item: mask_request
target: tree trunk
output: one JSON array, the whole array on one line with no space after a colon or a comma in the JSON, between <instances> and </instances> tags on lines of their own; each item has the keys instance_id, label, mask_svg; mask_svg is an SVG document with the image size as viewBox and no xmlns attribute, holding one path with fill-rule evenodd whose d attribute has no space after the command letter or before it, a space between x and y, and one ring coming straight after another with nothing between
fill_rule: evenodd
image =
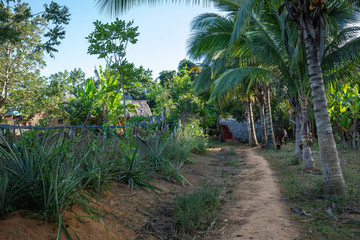
<instances>
[{"instance_id":1,"label":"tree trunk","mask_svg":"<svg viewBox=\"0 0 360 240\"><path fill-rule=\"evenodd\" d=\"M257 140L256 133L254 125L253 111L252 108L252 103L250 100L249 104L249 108L250 122L250 132L252 141L251 144L252 147L258 146L258 142Z\"/></svg>"},{"instance_id":2,"label":"tree trunk","mask_svg":"<svg viewBox=\"0 0 360 240\"><path fill-rule=\"evenodd\" d=\"M247 124L248 136L248 141L250 146L254 145L253 144L253 136L251 132L251 127L250 110L250 103L246 101L244 102L245 104L245 108Z\"/></svg>"},{"instance_id":3,"label":"tree trunk","mask_svg":"<svg viewBox=\"0 0 360 240\"><path fill-rule=\"evenodd\" d=\"M356 149L358 145L358 119L357 115L359 114L355 113L354 116L354 122L351 128L351 132L352 148L355 149Z\"/></svg>"},{"instance_id":4,"label":"tree trunk","mask_svg":"<svg viewBox=\"0 0 360 240\"><path fill-rule=\"evenodd\" d=\"M261 146L262 148L266 148L267 142L266 128L265 115L265 97L263 92L261 92L260 94L259 92L258 99L260 111L260 115L261 129Z\"/></svg>"},{"instance_id":5,"label":"tree trunk","mask_svg":"<svg viewBox=\"0 0 360 240\"><path fill-rule=\"evenodd\" d=\"M299 164L301 162L298 160L302 159L302 152L300 147L301 143L301 118L299 117L299 113L296 111L294 115L295 123L296 123L295 126L295 164Z\"/></svg>"},{"instance_id":6,"label":"tree trunk","mask_svg":"<svg viewBox=\"0 0 360 240\"><path fill-rule=\"evenodd\" d=\"M127 134L127 123L126 108L125 90L124 85L124 80L122 74L120 73L121 82L122 86L123 96L123 106L124 122L124 130L126 136Z\"/></svg>"},{"instance_id":7,"label":"tree trunk","mask_svg":"<svg viewBox=\"0 0 360 240\"><path fill-rule=\"evenodd\" d=\"M301 115L301 136L302 154L302 158L305 162L304 166L304 170L307 171L311 171L315 170L315 165L314 160L312 156L310 141L312 141L312 136L310 131L309 130L308 120L307 115L307 106L306 108L307 103L306 98L305 100L302 96L302 101L301 106L302 104Z\"/></svg>"},{"instance_id":8,"label":"tree trunk","mask_svg":"<svg viewBox=\"0 0 360 240\"><path fill-rule=\"evenodd\" d=\"M303 18L300 17L300 24L303 31L305 43L309 75L311 85L315 117L317 132L323 176L325 192L329 194L336 194L345 195L345 184L343 178L336 147L328 112L327 100L325 94L325 90L319 56L318 46L320 46L319 40L314 39L310 34L313 30L314 23L308 15ZM312 29L307 29L307 27Z\"/></svg>"},{"instance_id":9,"label":"tree trunk","mask_svg":"<svg viewBox=\"0 0 360 240\"><path fill-rule=\"evenodd\" d=\"M252 141L251 129L250 124L251 126L250 121L249 106L249 102L244 102L246 117L247 124L248 138L249 145L251 145Z\"/></svg>"},{"instance_id":10,"label":"tree trunk","mask_svg":"<svg viewBox=\"0 0 360 240\"><path fill-rule=\"evenodd\" d=\"M266 86L265 97L265 105L267 117L267 144L266 148L269 149L276 149L276 145L273 127L271 110L270 95L271 97L270 89L269 85L267 88Z\"/></svg>"},{"instance_id":11,"label":"tree trunk","mask_svg":"<svg viewBox=\"0 0 360 240\"><path fill-rule=\"evenodd\" d=\"M4 106L7 99L8 90L8 86L10 81L10 65L8 61L6 64L5 71L5 75L4 77L2 89L0 99L0 108L1 110ZM10 45L8 45L6 51L6 55L8 59L11 59L11 50Z\"/></svg>"}]
</instances>

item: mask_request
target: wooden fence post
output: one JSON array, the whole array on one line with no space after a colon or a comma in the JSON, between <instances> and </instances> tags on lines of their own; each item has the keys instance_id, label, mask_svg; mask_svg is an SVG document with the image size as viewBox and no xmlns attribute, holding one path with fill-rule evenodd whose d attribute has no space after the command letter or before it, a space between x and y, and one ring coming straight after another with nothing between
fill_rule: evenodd
<instances>
[{"instance_id":1,"label":"wooden fence post","mask_svg":"<svg viewBox=\"0 0 360 240\"><path fill-rule=\"evenodd\" d=\"M166 107L163 107L162 112L162 122L161 129L161 133L165 133L166 131Z\"/></svg>"}]
</instances>

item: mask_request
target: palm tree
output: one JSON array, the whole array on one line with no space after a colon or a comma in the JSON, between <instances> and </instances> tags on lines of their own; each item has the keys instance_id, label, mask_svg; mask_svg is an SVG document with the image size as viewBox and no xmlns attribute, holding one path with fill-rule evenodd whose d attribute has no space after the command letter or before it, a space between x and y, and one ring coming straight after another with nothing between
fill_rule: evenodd
<instances>
[{"instance_id":1,"label":"palm tree","mask_svg":"<svg viewBox=\"0 0 360 240\"><path fill-rule=\"evenodd\" d=\"M326 23L331 31L334 27L329 20L327 22L327 14L325 1L303 0L295 0L290 2L285 0L285 4L279 6L279 14L285 10L286 22L293 21L299 28L300 35L304 41L306 50L306 55L309 78L311 85L313 99L314 111L319 142L320 157L322 166L324 185L324 189L326 193L343 195L345 192L345 184L342 175L338 155L328 113L328 110L321 64L324 54L324 36ZM235 42L241 38L252 13L261 11L266 4L279 5L278 1L270 0L240 0L241 6L237 11L237 16L234 30L232 36L232 41ZM139 1L99 0L97 2L101 7L110 9L112 14L116 11L123 11L131 7L139 5ZM359 0L329 0L328 5L334 9L347 9L349 13L357 11L360 4ZM356 20L350 16L342 15L340 24L346 25ZM149 4L158 2L155 0L144 2ZM198 4L201 1L191 1Z\"/></svg>"},{"instance_id":2,"label":"palm tree","mask_svg":"<svg viewBox=\"0 0 360 240\"><path fill-rule=\"evenodd\" d=\"M239 41L236 46L230 46L229 44L234 25L234 11L230 12L226 17L213 13L208 13L202 14L195 18L192 23L192 35L188 42L189 49L188 54L194 59L204 59L203 70L194 83L195 90L199 93L206 91L210 91L214 82L220 78L227 82L221 75L229 69L235 69L243 64L247 65L251 60L251 56L237 56L232 53L238 50L245 41ZM234 94L245 103L245 107L248 124L249 138L250 145L254 146L258 145L255 132L252 109L253 95L262 94L264 99L265 85L263 84L264 89L260 89L259 81L252 81L244 80L244 82L239 81L235 91L229 91L221 92L215 91L212 95L213 99L221 97L223 103L229 101L229 94ZM264 109L265 99L260 102L260 113L263 131L262 136L262 145L266 145L266 136L264 116ZM275 142L271 145L275 148ZM240 93L240 88L244 91ZM267 122L271 124L272 120ZM273 133L270 129L268 132ZM242 85L247 87L242 87Z\"/></svg>"},{"instance_id":3,"label":"palm tree","mask_svg":"<svg viewBox=\"0 0 360 240\"><path fill-rule=\"evenodd\" d=\"M331 194L345 194L345 184L343 179L336 147L329 117L321 64L324 54L324 39L327 16L326 11L326 6L321 0L314 4L315 1L307 0L297 0L290 3L287 0L279 9L280 14L285 9L286 23L291 20L297 25L302 39L304 40L309 78L311 85L317 133L319 141L320 156L323 174L324 186L325 192ZM260 2L266 5L266 1L246 0L239 12L233 35L234 41L237 40L244 29L244 25L248 22L249 15L255 10L259 10ZM329 6L335 9L347 9L349 14L343 15L338 24L345 25L355 21L354 17L351 16L355 9L355 1L341 1L335 0L330 2ZM331 30L335 27L328 23L329 29ZM358 1L356 5L360 5Z\"/></svg>"}]
</instances>

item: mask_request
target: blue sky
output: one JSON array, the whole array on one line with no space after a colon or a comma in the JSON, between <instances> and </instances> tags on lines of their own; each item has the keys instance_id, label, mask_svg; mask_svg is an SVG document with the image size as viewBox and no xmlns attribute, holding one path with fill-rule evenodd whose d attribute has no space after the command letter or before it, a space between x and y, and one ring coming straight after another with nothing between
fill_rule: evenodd
<instances>
[{"instance_id":1,"label":"blue sky","mask_svg":"<svg viewBox=\"0 0 360 240\"><path fill-rule=\"evenodd\" d=\"M141 65L152 70L154 78L158 77L158 73L163 70L176 70L179 62L186 57L186 42L189 37L190 31L190 23L193 18L204 12L214 12L214 8L205 8L197 6L172 5L168 4L155 7L150 7L142 6L130 10L118 18L128 21L134 20L134 26L139 26L140 35L136 44L128 46L127 55L128 62L132 62L137 66ZM93 0L82 1L66 0L56 2L69 7L71 18L70 24L66 28L66 37L58 48L59 52L55 54L55 59L46 56L47 67L42 70L42 74L46 76L66 69L70 71L75 68L80 68L85 71L87 78L93 75L94 66L105 65L105 61L97 59L97 56L92 56L87 54L88 43L85 37L93 31L93 22L97 20L104 22L111 22L113 19L103 15L96 8ZM29 2L34 13L40 11L44 3L50 3L50 0L38 0Z\"/></svg>"}]
</instances>

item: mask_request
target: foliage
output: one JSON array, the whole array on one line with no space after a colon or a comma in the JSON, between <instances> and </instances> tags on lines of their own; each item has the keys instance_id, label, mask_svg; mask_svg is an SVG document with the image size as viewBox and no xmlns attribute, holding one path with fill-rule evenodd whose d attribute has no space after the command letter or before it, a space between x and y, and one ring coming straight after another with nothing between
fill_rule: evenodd
<instances>
[{"instance_id":1,"label":"foliage","mask_svg":"<svg viewBox=\"0 0 360 240\"><path fill-rule=\"evenodd\" d=\"M144 160L144 156L139 153L139 143L135 149L131 149L127 148L123 151L122 165L122 170L120 171L120 175L119 180L124 180L132 190L135 185L142 189L146 190L147 188L153 191L160 189L149 183L150 178L150 174L147 166Z\"/></svg>"},{"instance_id":2,"label":"foliage","mask_svg":"<svg viewBox=\"0 0 360 240\"><path fill-rule=\"evenodd\" d=\"M16 192L10 203L17 207L23 207L33 209L39 211L46 216L59 215L71 202L73 198L82 188L81 182L86 173L81 171L81 165L87 155L78 158L78 153L71 148L72 144L61 133L53 135L48 133L42 140L35 138L28 141L32 144L28 145L22 140L19 144L14 144L11 146L4 140L6 147L0 149L0 171L8 174L8 186Z\"/></svg>"},{"instance_id":3,"label":"foliage","mask_svg":"<svg viewBox=\"0 0 360 240\"><path fill-rule=\"evenodd\" d=\"M356 126L352 125L357 124L358 120L356 120L360 118L360 102L359 85L355 84L352 88L351 83L348 83L338 87L332 87L329 100L329 112L333 126L335 123L339 127L340 131L348 132L352 135L356 133ZM350 130L351 127L354 127L353 131Z\"/></svg>"},{"instance_id":4,"label":"foliage","mask_svg":"<svg viewBox=\"0 0 360 240\"><path fill-rule=\"evenodd\" d=\"M131 64L130 67L126 73L124 73L125 81L127 83L126 90L127 95L129 95L135 100L143 100L145 99L150 87L156 84L153 80L151 76L153 72L149 69L145 69L142 65L138 68L135 67L134 64Z\"/></svg>"},{"instance_id":5,"label":"foliage","mask_svg":"<svg viewBox=\"0 0 360 240\"><path fill-rule=\"evenodd\" d=\"M0 175L0 215L4 213L7 207L9 197L8 186L8 173L6 172L1 172Z\"/></svg>"},{"instance_id":6,"label":"foliage","mask_svg":"<svg viewBox=\"0 0 360 240\"><path fill-rule=\"evenodd\" d=\"M45 119L41 120L47 123L49 120L55 117L67 118L67 113L65 110L65 106L70 99L73 98L77 86L81 87L85 81L81 82L85 76L84 72L80 69L75 69L70 72L67 71L55 73L50 75L49 78L41 77L39 70L38 70L33 73L29 73L25 76L23 76L22 81L13 89L9 89L8 99L5 105L6 109L11 110L16 110L22 114L22 118L25 119L32 114L40 112L44 112Z\"/></svg>"},{"instance_id":7,"label":"foliage","mask_svg":"<svg viewBox=\"0 0 360 240\"><path fill-rule=\"evenodd\" d=\"M22 113L24 119L32 114L44 109L50 109L56 104L52 105L50 98L47 97L48 89L47 81L45 77L41 77L39 71L34 72L36 73L30 73L25 76L22 80L21 84L17 84L16 88L9 89L8 99L5 104L5 108L9 110L16 110Z\"/></svg>"},{"instance_id":8,"label":"foliage","mask_svg":"<svg viewBox=\"0 0 360 240\"><path fill-rule=\"evenodd\" d=\"M92 55L99 55L98 58L104 58L109 65L116 64L120 65L125 56L126 52L126 48L129 43L135 44L137 41L136 37L140 34L137 31L139 27L133 27L133 20L127 23L124 21L117 18L114 22L110 23L102 23L99 21L95 21L94 24L95 29L87 38L90 44L88 49L88 53Z\"/></svg>"},{"instance_id":9,"label":"foliage","mask_svg":"<svg viewBox=\"0 0 360 240\"><path fill-rule=\"evenodd\" d=\"M156 134L154 138L152 139L146 140L145 145L146 146L148 150L147 154L149 157L152 164L152 167L157 171L158 171L162 170L165 164L169 160L166 155L167 151L167 147L170 143L172 141L172 137L167 134L164 135Z\"/></svg>"},{"instance_id":10,"label":"foliage","mask_svg":"<svg viewBox=\"0 0 360 240\"><path fill-rule=\"evenodd\" d=\"M184 234L192 234L199 231L205 231L209 226L211 222L217 219L219 207L219 190L217 187L205 186L190 193L186 193L182 195L179 195L176 197L174 209L175 213L175 218L179 231Z\"/></svg>"},{"instance_id":11,"label":"foliage","mask_svg":"<svg viewBox=\"0 0 360 240\"><path fill-rule=\"evenodd\" d=\"M124 113L121 104L122 100L122 96L119 87L118 76L108 69L103 70L100 66L98 77L97 79L91 78L86 79L85 83L85 87L78 86L76 90L75 98L70 100L69 104L65 107L70 117L70 122L73 124L82 124L86 121L91 124L96 124L100 125L106 123L111 123L117 126L119 116ZM135 105L127 104L127 109L134 109Z\"/></svg>"},{"instance_id":12,"label":"foliage","mask_svg":"<svg viewBox=\"0 0 360 240\"><path fill-rule=\"evenodd\" d=\"M57 51L55 47L60 44L59 39L64 39L65 33L62 25L69 23L69 17L68 8L62 7L53 1L50 5L45 4L45 11L41 14L32 14L28 3L23 3L17 0L15 4L9 3L14 1L8 1L7 7L2 1L0 4L0 65L0 83L3 90L0 97L0 109L5 104L9 90L17 89L22 86L24 82L31 80L32 78L23 77L35 72L38 69L44 67L44 50L53 57L53 52ZM53 23L54 27L50 29L49 24ZM47 39L42 39L43 36Z\"/></svg>"},{"instance_id":13,"label":"foliage","mask_svg":"<svg viewBox=\"0 0 360 240\"><path fill-rule=\"evenodd\" d=\"M129 85L134 79L128 75L129 71L133 73L133 71L128 70L134 67L125 60L126 50L129 43L134 44L137 42L138 32L138 27L133 27L133 20L127 23L123 20L118 19L111 23L102 23L99 21L94 22L95 29L87 38L90 44L88 48L88 53L92 55L99 55L98 58L102 58L106 60L108 66L114 74L118 75L119 78L118 89L120 89L120 82L121 84L123 103L123 115L126 116L125 89L125 85ZM126 117L125 118L125 131L126 129Z\"/></svg>"},{"instance_id":14,"label":"foliage","mask_svg":"<svg viewBox=\"0 0 360 240\"><path fill-rule=\"evenodd\" d=\"M201 154L205 154L207 150L208 144L208 140L206 136L205 136L201 127L198 121L195 120L185 125L178 134L178 141L182 142L182 144L189 147L189 151L194 153Z\"/></svg>"},{"instance_id":15,"label":"foliage","mask_svg":"<svg viewBox=\"0 0 360 240\"><path fill-rule=\"evenodd\" d=\"M89 132L84 138L78 141L76 148L80 155L87 156L82 163L82 170L88 174L82 180L85 185L96 190L97 194L99 194L101 189L111 182L115 180L120 170L119 158L121 154L120 148L118 146L118 139L113 137L107 138L102 137L104 136L99 136L93 133Z\"/></svg>"},{"instance_id":16,"label":"foliage","mask_svg":"<svg viewBox=\"0 0 360 240\"><path fill-rule=\"evenodd\" d=\"M155 107L152 108L153 114L162 114L162 107L166 107L167 112L167 121L175 125L177 124L177 120L185 113L191 113L195 115L195 118L203 118L202 126L207 127L215 125L217 114L214 106L212 103L208 103L200 97L196 96L192 87L193 82L189 71L184 69L180 71L176 76L171 73L172 77L162 83L150 86L147 97L148 101L155 102Z\"/></svg>"}]
</instances>

